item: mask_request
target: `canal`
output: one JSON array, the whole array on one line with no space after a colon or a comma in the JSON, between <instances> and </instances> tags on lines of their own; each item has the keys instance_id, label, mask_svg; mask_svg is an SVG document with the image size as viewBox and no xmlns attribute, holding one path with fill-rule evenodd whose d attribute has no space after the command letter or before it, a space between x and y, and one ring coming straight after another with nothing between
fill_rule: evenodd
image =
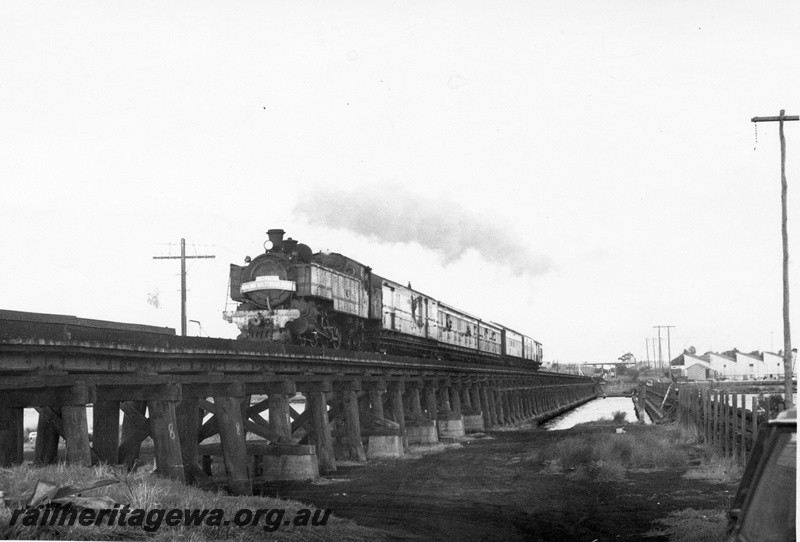
<instances>
[{"instance_id":1,"label":"canal","mask_svg":"<svg viewBox=\"0 0 800 542\"><path fill-rule=\"evenodd\" d=\"M547 430L557 430L568 429L578 424L592 422L599 420L603 418L612 419L615 412L620 411L626 414L625 420L629 422L636 422L636 416L633 401L630 397L609 397L594 399L572 410L558 416L545 423L542 427ZM644 423L652 423L648 416Z\"/></svg>"}]
</instances>

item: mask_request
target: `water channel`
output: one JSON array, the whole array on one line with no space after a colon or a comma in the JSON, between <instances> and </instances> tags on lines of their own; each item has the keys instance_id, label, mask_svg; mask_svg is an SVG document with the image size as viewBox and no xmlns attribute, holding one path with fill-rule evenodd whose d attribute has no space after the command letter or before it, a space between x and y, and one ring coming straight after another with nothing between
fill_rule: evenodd
<instances>
[{"instance_id":1,"label":"water channel","mask_svg":"<svg viewBox=\"0 0 800 542\"><path fill-rule=\"evenodd\" d=\"M615 412L621 411L626 414L626 421L631 422L636 422L636 416L632 399L629 397L608 397L602 398L594 399L576 408L546 422L542 427L547 430L557 430L568 429L578 424L596 421L603 418L612 419ZM644 423L652 423L648 415Z\"/></svg>"}]
</instances>

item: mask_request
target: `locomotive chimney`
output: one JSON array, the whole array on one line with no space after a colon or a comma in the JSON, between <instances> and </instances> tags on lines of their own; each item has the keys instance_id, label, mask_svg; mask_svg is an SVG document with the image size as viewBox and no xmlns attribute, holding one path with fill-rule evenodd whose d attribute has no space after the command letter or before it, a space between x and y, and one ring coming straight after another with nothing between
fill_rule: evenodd
<instances>
[{"instance_id":1,"label":"locomotive chimney","mask_svg":"<svg viewBox=\"0 0 800 542\"><path fill-rule=\"evenodd\" d=\"M272 244L271 251L276 252L281 251L283 240L283 236L285 231L281 229L270 229L267 233L269 240Z\"/></svg>"}]
</instances>

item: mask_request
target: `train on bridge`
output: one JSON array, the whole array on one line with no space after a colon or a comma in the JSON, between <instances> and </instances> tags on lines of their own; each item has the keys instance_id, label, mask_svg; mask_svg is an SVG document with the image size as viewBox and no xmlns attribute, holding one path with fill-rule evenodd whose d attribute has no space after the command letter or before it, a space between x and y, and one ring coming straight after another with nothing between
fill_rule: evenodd
<instances>
[{"instance_id":1,"label":"train on bridge","mask_svg":"<svg viewBox=\"0 0 800 542\"><path fill-rule=\"evenodd\" d=\"M285 239L283 229L272 229L267 232L266 252L253 258L245 257L245 266L230 264L229 292L231 299L239 303L235 311L225 311L223 317L238 326L241 339L348 349L425 357L538 368L542 362L542 344L532 338L498 323L486 321L435 298L372 272L370 267L341 254L322 252L313 253L310 247L290 238Z\"/></svg>"}]
</instances>

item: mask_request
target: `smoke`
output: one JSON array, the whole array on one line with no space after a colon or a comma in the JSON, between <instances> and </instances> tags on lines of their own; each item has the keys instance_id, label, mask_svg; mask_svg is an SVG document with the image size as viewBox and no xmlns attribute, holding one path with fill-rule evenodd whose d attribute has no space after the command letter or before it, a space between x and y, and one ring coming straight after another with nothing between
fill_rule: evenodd
<instances>
[{"instance_id":1,"label":"smoke","mask_svg":"<svg viewBox=\"0 0 800 542\"><path fill-rule=\"evenodd\" d=\"M158 288L153 289L148 294L147 302L156 309L160 309L159 292Z\"/></svg>"},{"instance_id":2,"label":"smoke","mask_svg":"<svg viewBox=\"0 0 800 542\"><path fill-rule=\"evenodd\" d=\"M305 195L294 211L305 215L311 224L346 230L387 243L415 242L439 254L446 264L458 261L468 250L473 249L486 260L505 265L516 275L541 275L550 268L549 258L534 253L502 227L501 222L496 215L481 215L468 211L457 204L442 198L435 199L418 197L404 190L393 187L373 185L352 191L318 189Z\"/></svg>"}]
</instances>

